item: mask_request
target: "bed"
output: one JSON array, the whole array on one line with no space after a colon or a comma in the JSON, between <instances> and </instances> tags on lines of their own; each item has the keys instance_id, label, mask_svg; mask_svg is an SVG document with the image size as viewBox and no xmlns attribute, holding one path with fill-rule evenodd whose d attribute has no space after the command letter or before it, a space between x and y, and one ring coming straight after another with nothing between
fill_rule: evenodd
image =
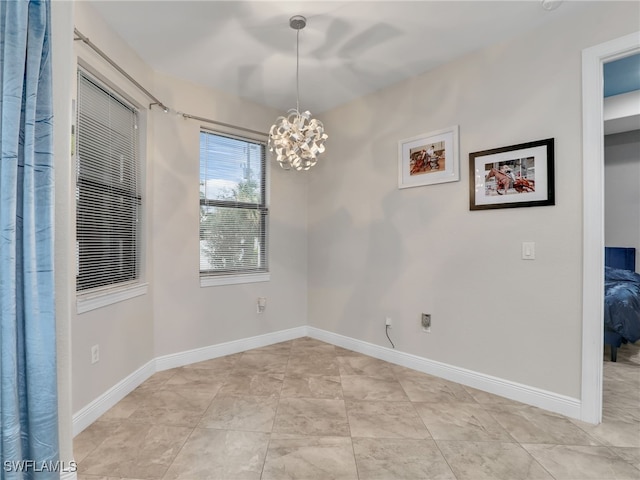
<instances>
[{"instance_id":1,"label":"bed","mask_svg":"<svg viewBox=\"0 0 640 480\"><path fill-rule=\"evenodd\" d=\"M604 344L611 346L611 361L615 362L617 358L617 350L622 344L633 343L640 339L640 275L635 272L635 248L605 247L605 276L604 299Z\"/></svg>"}]
</instances>

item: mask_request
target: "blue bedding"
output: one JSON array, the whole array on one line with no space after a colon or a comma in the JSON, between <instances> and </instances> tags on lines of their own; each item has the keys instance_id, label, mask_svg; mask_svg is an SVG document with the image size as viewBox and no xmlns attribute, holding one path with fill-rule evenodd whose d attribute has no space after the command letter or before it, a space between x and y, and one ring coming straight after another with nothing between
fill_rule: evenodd
<instances>
[{"instance_id":1,"label":"blue bedding","mask_svg":"<svg viewBox=\"0 0 640 480\"><path fill-rule=\"evenodd\" d=\"M605 267L604 325L606 330L613 331L621 335L624 340L633 343L640 339L640 274L627 270Z\"/></svg>"}]
</instances>

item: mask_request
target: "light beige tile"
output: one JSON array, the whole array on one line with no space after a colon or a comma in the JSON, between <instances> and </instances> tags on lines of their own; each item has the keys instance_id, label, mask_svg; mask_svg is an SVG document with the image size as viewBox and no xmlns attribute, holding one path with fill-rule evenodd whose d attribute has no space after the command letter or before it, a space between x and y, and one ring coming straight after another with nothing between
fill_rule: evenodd
<instances>
[{"instance_id":1,"label":"light beige tile","mask_svg":"<svg viewBox=\"0 0 640 480\"><path fill-rule=\"evenodd\" d=\"M444 457L456 476L458 480L554 480L552 476L525 450L519 445L515 443L486 442L446 441L437 441L438 446Z\"/></svg>"},{"instance_id":2,"label":"light beige tile","mask_svg":"<svg viewBox=\"0 0 640 480\"><path fill-rule=\"evenodd\" d=\"M138 409L143 402L156 391L155 386L154 388L136 389L121 400L101 416L98 420L105 421L120 421L129 418L134 411Z\"/></svg>"},{"instance_id":3,"label":"light beige tile","mask_svg":"<svg viewBox=\"0 0 640 480\"><path fill-rule=\"evenodd\" d=\"M324 353L311 352L307 354L297 354L293 353L289 358L289 363L286 372L287 376L307 376L311 375L334 376L339 376L338 364L335 355Z\"/></svg>"},{"instance_id":4,"label":"light beige tile","mask_svg":"<svg viewBox=\"0 0 640 480\"><path fill-rule=\"evenodd\" d=\"M358 375L389 379L395 379L395 377L391 364L375 358L362 355L354 356L353 354L348 356L341 356L337 357L341 376L345 376Z\"/></svg>"},{"instance_id":5,"label":"light beige tile","mask_svg":"<svg viewBox=\"0 0 640 480\"><path fill-rule=\"evenodd\" d=\"M227 379L227 374L218 373L209 369L202 369L186 368L182 367L168 380L162 385L161 389L166 390L172 390L184 388L192 392L197 392L201 394L206 394L215 395Z\"/></svg>"},{"instance_id":6,"label":"light beige tile","mask_svg":"<svg viewBox=\"0 0 640 480\"><path fill-rule=\"evenodd\" d=\"M284 383L280 395L283 398L293 397L300 398L312 398L343 399L343 394L340 376L305 375L303 376L289 375L284 379Z\"/></svg>"},{"instance_id":7,"label":"light beige tile","mask_svg":"<svg viewBox=\"0 0 640 480\"><path fill-rule=\"evenodd\" d=\"M338 356L363 356L363 354L344 348L336 346L335 347L335 354Z\"/></svg>"},{"instance_id":8,"label":"light beige tile","mask_svg":"<svg viewBox=\"0 0 640 480\"><path fill-rule=\"evenodd\" d=\"M516 442L489 413L480 404L452 403L413 403L416 410L422 419L433 438L437 440L495 441L510 442Z\"/></svg>"},{"instance_id":9,"label":"light beige tile","mask_svg":"<svg viewBox=\"0 0 640 480\"><path fill-rule=\"evenodd\" d=\"M79 434L73 439L74 458L76 462L80 462L114 432L116 431L119 426L119 422L102 421L98 420L92 424Z\"/></svg>"},{"instance_id":10,"label":"light beige tile","mask_svg":"<svg viewBox=\"0 0 640 480\"><path fill-rule=\"evenodd\" d=\"M605 382L603 385L603 397L605 401L604 403L605 407L608 399L612 399L610 402L618 408L640 409L640 391L639 384L633 384L622 381L618 381L616 382Z\"/></svg>"},{"instance_id":11,"label":"light beige tile","mask_svg":"<svg viewBox=\"0 0 640 480\"><path fill-rule=\"evenodd\" d=\"M430 438L429 433L421 419L410 402L379 402L357 401L347 401L347 413L352 437L387 438L404 438L423 439Z\"/></svg>"},{"instance_id":12,"label":"light beige tile","mask_svg":"<svg viewBox=\"0 0 640 480\"><path fill-rule=\"evenodd\" d=\"M278 401L277 397L253 396L217 396L204 414L198 426L202 428L210 428L230 430L261 432L272 432Z\"/></svg>"},{"instance_id":13,"label":"light beige tile","mask_svg":"<svg viewBox=\"0 0 640 480\"><path fill-rule=\"evenodd\" d=\"M640 471L613 453L607 447L588 446L523 444L524 448L557 480L637 480L640 476Z\"/></svg>"},{"instance_id":14,"label":"light beige tile","mask_svg":"<svg viewBox=\"0 0 640 480\"><path fill-rule=\"evenodd\" d=\"M216 479L251 480L258 480L260 477L269 440L269 434L254 432L244 432L196 428L163 478L165 480L212 480Z\"/></svg>"},{"instance_id":15,"label":"light beige tile","mask_svg":"<svg viewBox=\"0 0 640 480\"><path fill-rule=\"evenodd\" d=\"M218 396L237 395L268 396L274 395L279 396L283 384L284 374L259 374L255 375L235 374L229 376L225 383L218 392Z\"/></svg>"},{"instance_id":16,"label":"light beige tile","mask_svg":"<svg viewBox=\"0 0 640 480\"><path fill-rule=\"evenodd\" d=\"M410 401L401 386L395 378L387 378L373 377L362 375L341 375L342 388L344 393L344 398L354 400L363 400Z\"/></svg>"},{"instance_id":17,"label":"light beige tile","mask_svg":"<svg viewBox=\"0 0 640 480\"><path fill-rule=\"evenodd\" d=\"M161 478L164 474L191 432L192 428L140 424L129 422L123 422L115 432L107 438L83 460L79 464L79 473L86 474L148 479Z\"/></svg>"},{"instance_id":18,"label":"light beige tile","mask_svg":"<svg viewBox=\"0 0 640 480\"><path fill-rule=\"evenodd\" d=\"M151 377L146 380L140 385L137 387L136 391L154 390L161 387L172 377L181 369L176 368L154 373Z\"/></svg>"},{"instance_id":19,"label":"light beige tile","mask_svg":"<svg viewBox=\"0 0 640 480\"><path fill-rule=\"evenodd\" d=\"M634 447L610 447L611 452L612 451L625 461L634 466L640 470L640 448Z\"/></svg>"},{"instance_id":20,"label":"light beige tile","mask_svg":"<svg viewBox=\"0 0 640 480\"><path fill-rule=\"evenodd\" d=\"M121 477L114 477L98 475L92 475L80 474L77 476L77 480L122 480ZM131 479L126 479L129 480Z\"/></svg>"},{"instance_id":21,"label":"light beige tile","mask_svg":"<svg viewBox=\"0 0 640 480\"><path fill-rule=\"evenodd\" d=\"M327 343L321 342L311 339L311 341L295 340L293 342L291 353L292 355L309 354L316 354L335 355L335 347L332 345Z\"/></svg>"},{"instance_id":22,"label":"light beige tile","mask_svg":"<svg viewBox=\"0 0 640 480\"><path fill-rule=\"evenodd\" d=\"M143 480L141 479L137 479L120 477L116 477L97 475L92 475L80 474L77 476L77 480Z\"/></svg>"},{"instance_id":23,"label":"light beige tile","mask_svg":"<svg viewBox=\"0 0 640 480\"><path fill-rule=\"evenodd\" d=\"M325 480L329 479L344 480L358 480L358 476L351 441L349 437L321 437L310 436L306 437L283 439L272 439L270 443L261 480Z\"/></svg>"},{"instance_id":24,"label":"light beige tile","mask_svg":"<svg viewBox=\"0 0 640 480\"><path fill-rule=\"evenodd\" d=\"M219 374L227 374L235 365L242 355L242 353L238 353L219 357L187 365L182 368L187 369L204 369L208 370L212 373Z\"/></svg>"},{"instance_id":25,"label":"light beige tile","mask_svg":"<svg viewBox=\"0 0 640 480\"><path fill-rule=\"evenodd\" d=\"M396 376L410 400L414 402L441 403L455 402L468 403L474 403L475 401L462 385L435 377L417 372L400 374L396 372Z\"/></svg>"},{"instance_id":26,"label":"light beige tile","mask_svg":"<svg viewBox=\"0 0 640 480\"><path fill-rule=\"evenodd\" d=\"M143 400L138 408L129 416L129 420L133 422L180 426L195 427L212 400L214 395L195 391L190 391L184 388L175 388L171 389L154 391Z\"/></svg>"},{"instance_id":27,"label":"light beige tile","mask_svg":"<svg viewBox=\"0 0 640 480\"><path fill-rule=\"evenodd\" d=\"M232 371L232 375L280 374L284 374L289 360L289 356L285 355L269 353L255 353L253 354L244 354L236 364Z\"/></svg>"},{"instance_id":28,"label":"light beige tile","mask_svg":"<svg viewBox=\"0 0 640 480\"><path fill-rule=\"evenodd\" d=\"M274 432L290 434L327 436L349 436L349 428L345 408L344 400L297 398L282 398L279 403L277 415L274 427Z\"/></svg>"},{"instance_id":29,"label":"light beige tile","mask_svg":"<svg viewBox=\"0 0 640 480\"><path fill-rule=\"evenodd\" d=\"M353 438L353 446L360 480L418 480L422 479L433 480L456 480L454 475L435 443L431 440L395 439Z\"/></svg>"},{"instance_id":30,"label":"light beige tile","mask_svg":"<svg viewBox=\"0 0 640 480\"><path fill-rule=\"evenodd\" d=\"M566 418L560 415L530 406L498 405L489 405L485 407L504 429L516 440L521 443L535 443L581 445L599 445L600 443L591 437Z\"/></svg>"},{"instance_id":31,"label":"light beige tile","mask_svg":"<svg viewBox=\"0 0 640 480\"><path fill-rule=\"evenodd\" d=\"M597 425L593 425L572 419L569 420L587 433L593 438L605 445L623 447L640 447L640 406L636 409L620 408L610 406L603 410L602 424Z\"/></svg>"}]
</instances>

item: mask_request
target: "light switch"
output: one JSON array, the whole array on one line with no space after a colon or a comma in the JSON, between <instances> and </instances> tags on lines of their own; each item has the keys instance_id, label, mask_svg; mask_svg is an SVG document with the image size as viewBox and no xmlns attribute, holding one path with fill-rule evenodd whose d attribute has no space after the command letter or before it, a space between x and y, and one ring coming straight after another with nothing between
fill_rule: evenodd
<instances>
[{"instance_id":1,"label":"light switch","mask_svg":"<svg viewBox=\"0 0 640 480\"><path fill-rule=\"evenodd\" d=\"M522 259L525 260L534 260L535 258L535 242L523 242L522 245Z\"/></svg>"}]
</instances>

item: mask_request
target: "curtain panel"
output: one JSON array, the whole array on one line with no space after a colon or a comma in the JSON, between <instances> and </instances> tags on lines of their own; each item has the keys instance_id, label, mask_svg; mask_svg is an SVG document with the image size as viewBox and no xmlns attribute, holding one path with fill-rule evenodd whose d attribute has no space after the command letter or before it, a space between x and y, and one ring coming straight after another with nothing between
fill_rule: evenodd
<instances>
[{"instance_id":1,"label":"curtain panel","mask_svg":"<svg viewBox=\"0 0 640 480\"><path fill-rule=\"evenodd\" d=\"M59 463L53 252L53 171L52 90L50 44L50 1L0 0L0 335L0 475L3 480L50 479L59 478L64 466Z\"/></svg>"}]
</instances>

